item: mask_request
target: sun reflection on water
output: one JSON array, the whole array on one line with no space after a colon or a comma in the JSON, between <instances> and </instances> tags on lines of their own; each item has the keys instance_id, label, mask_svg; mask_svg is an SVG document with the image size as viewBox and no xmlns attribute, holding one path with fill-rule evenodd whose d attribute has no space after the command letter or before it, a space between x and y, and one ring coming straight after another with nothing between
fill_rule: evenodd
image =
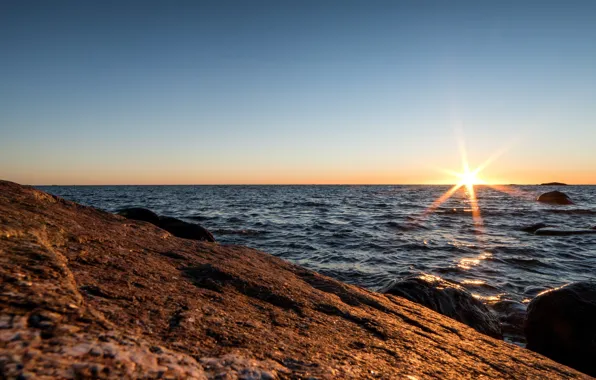
<instances>
[{"instance_id":1,"label":"sun reflection on water","mask_svg":"<svg viewBox=\"0 0 596 380\"><path fill-rule=\"evenodd\" d=\"M477 256L478 257L468 258L461 258L457 266L461 269L468 270L478 265L484 260L486 260L492 257L492 254L488 252L483 252L483 253Z\"/></svg>"}]
</instances>

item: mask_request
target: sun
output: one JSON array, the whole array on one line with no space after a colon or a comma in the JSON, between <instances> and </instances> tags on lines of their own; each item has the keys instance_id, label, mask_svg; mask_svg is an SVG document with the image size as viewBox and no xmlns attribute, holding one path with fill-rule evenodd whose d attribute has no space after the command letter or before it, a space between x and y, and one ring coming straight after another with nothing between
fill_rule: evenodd
<instances>
[{"instance_id":1,"label":"sun","mask_svg":"<svg viewBox=\"0 0 596 380\"><path fill-rule=\"evenodd\" d=\"M485 181L478 177L479 169L474 170L470 171L466 164L463 173L455 173L459 179L458 183L464 185L468 188L472 187L475 185L485 184Z\"/></svg>"},{"instance_id":2,"label":"sun","mask_svg":"<svg viewBox=\"0 0 596 380\"><path fill-rule=\"evenodd\" d=\"M419 217L414 219L415 224L420 222L433 212L461 189L465 190L465 196L468 200L476 233L479 238L483 233L483 221L475 187L478 185L485 185L493 189L514 196L529 197L524 191L517 189L513 189L506 186L494 184L486 181L478 175L483 170L506 151L506 149L502 149L491 156L483 163L471 170L467 157L464 141L462 139L458 141L461 155L462 171L460 172L444 169L438 170L457 178L457 183L432 202L432 203Z\"/></svg>"}]
</instances>

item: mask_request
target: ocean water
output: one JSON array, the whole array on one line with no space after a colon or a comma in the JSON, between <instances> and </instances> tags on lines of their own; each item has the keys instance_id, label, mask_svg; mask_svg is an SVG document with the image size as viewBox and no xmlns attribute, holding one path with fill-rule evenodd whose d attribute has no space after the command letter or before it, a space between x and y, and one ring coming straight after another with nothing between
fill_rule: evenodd
<instances>
[{"instance_id":1,"label":"ocean water","mask_svg":"<svg viewBox=\"0 0 596 380\"><path fill-rule=\"evenodd\" d=\"M375 290L392 280L423 273L435 275L460 284L488 305L502 299L526 303L543 290L582 280L596 279L596 235L554 236L538 236L520 231L521 227L541 222L566 228L589 228L596 225L596 186L567 186L558 188L570 196L576 205L555 206L538 203L534 200L540 194L557 188L548 186L507 186L504 193L485 186L476 187L480 219L473 219L473 205L466 190L461 189L444 203L429 213L429 206L451 187L445 186L53 186L40 189L64 198L112 212L125 207L146 207L158 213L201 224L212 232L221 244L238 244L256 248L346 282Z\"/></svg>"}]
</instances>

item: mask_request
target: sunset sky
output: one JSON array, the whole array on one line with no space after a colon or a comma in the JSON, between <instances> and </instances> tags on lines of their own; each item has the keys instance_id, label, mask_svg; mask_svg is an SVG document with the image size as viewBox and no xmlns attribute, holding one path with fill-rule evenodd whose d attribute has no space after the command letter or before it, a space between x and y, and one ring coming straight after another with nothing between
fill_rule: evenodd
<instances>
[{"instance_id":1,"label":"sunset sky","mask_svg":"<svg viewBox=\"0 0 596 380\"><path fill-rule=\"evenodd\" d=\"M30 184L181 184L452 183L457 180L440 169L461 170L458 139L464 137L471 168L498 152L504 153L479 175L486 180L501 183L535 183L554 181L582 184L596 183L596 2L592 1L143 1L14 1L0 3L0 179Z\"/></svg>"}]
</instances>

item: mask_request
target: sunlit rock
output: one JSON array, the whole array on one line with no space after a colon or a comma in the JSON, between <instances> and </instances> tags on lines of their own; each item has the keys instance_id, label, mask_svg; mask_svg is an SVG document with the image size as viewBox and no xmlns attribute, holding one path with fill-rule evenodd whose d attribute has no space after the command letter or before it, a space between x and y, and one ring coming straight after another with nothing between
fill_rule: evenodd
<instances>
[{"instance_id":1,"label":"sunlit rock","mask_svg":"<svg viewBox=\"0 0 596 380\"><path fill-rule=\"evenodd\" d=\"M470 326L480 332L493 337L502 338L502 334L498 319L490 310L470 293L460 286L432 275L422 275L394 282L379 291L383 293L396 295L425 306L440 313Z\"/></svg>"},{"instance_id":2,"label":"sunlit rock","mask_svg":"<svg viewBox=\"0 0 596 380\"><path fill-rule=\"evenodd\" d=\"M401 297L381 294L329 278L257 250L178 238L148 223L137 222L48 195L32 188L0 180L0 377L10 379L94 379L362 379L377 378L390 379L533 378L538 379L581 378L582 374L538 354L486 336L465 325Z\"/></svg>"}]
</instances>

